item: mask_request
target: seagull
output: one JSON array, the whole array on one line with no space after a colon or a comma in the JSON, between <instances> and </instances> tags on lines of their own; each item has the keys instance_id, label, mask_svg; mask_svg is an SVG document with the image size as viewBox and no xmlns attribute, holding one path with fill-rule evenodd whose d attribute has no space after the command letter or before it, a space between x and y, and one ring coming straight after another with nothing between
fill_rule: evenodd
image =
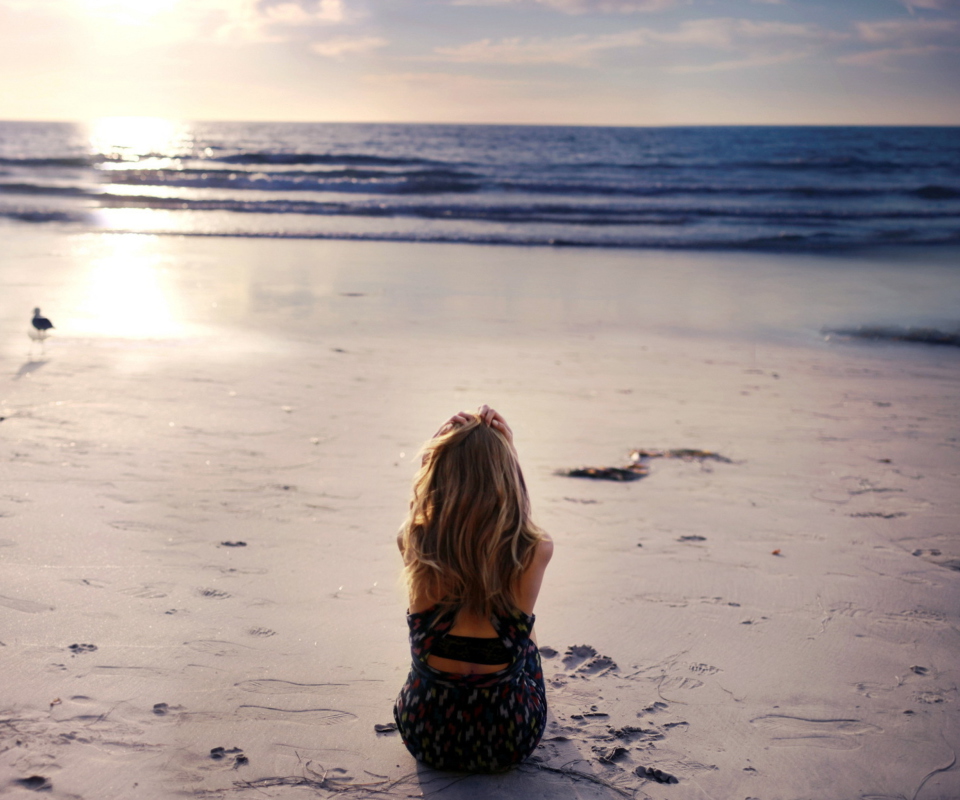
<instances>
[{"instance_id":1,"label":"seagull","mask_svg":"<svg viewBox=\"0 0 960 800\"><path fill-rule=\"evenodd\" d=\"M50 335L49 331L55 327L53 325L48 318L42 316L39 308L35 308L33 312L32 325L28 330L28 334L32 341L39 341L42 347L45 340Z\"/></svg>"}]
</instances>

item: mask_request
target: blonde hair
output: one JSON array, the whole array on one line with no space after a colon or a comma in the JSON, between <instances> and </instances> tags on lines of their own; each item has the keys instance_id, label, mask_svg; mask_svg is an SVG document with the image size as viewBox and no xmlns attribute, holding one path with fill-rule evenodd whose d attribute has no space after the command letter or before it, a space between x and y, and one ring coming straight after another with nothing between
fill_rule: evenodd
<instances>
[{"instance_id":1,"label":"blonde hair","mask_svg":"<svg viewBox=\"0 0 960 800\"><path fill-rule=\"evenodd\" d=\"M424 444L422 465L414 481L409 515L400 533L405 563L404 575L411 597L422 597L446 607L487 619L493 613L505 615L516 611L518 581L532 561L536 546L545 534L531 521L528 495L516 453L504 435L472 414L467 422L436 437Z\"/></svg>"}]
</instances>

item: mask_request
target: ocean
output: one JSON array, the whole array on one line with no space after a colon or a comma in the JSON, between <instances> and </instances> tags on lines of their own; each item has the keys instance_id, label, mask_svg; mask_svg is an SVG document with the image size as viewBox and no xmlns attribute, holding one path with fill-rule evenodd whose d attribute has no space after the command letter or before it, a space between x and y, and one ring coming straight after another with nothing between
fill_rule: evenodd
<instances>
[{"instance_id":1,"label":"ocean","mask_svg":"<svg viewBox=\"0 0 960 800\"><path fill-rule=\"evenodd\" d=\"M117 118L88 124L0 122L0 218L89 230L253 237L312 238L557 246L825 251L853 248L960 243L960 128L900 127L724 127L646 128L371 124L189 123L161 119Z\"/></svg>"}]
</instances>

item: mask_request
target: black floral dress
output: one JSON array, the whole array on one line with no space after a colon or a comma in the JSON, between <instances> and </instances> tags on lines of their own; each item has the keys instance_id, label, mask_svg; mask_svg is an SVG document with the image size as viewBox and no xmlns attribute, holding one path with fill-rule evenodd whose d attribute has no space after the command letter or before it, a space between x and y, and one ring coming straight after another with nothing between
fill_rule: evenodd
<instances>
[{"instance_id":1,"label":"black floral dress","mask_svg":"<svg viewBox=\"0 0 960 800\"><path fill-rule=\"evenodd\" d=\"M490 621L511 658L508 667L493 673L466 675L443 672L430 666L427 660L436 642L451 630L456 612L433 608L407 615L412 658L411 671L395 703L394 716L405 745L415 758L436 769L475 772L496 772L506 770L531 754L539 742L545 726L547 705L539 650L530 637L535 618L518 610L511 616L492 616Z\"/></svg>"}]
</instances>

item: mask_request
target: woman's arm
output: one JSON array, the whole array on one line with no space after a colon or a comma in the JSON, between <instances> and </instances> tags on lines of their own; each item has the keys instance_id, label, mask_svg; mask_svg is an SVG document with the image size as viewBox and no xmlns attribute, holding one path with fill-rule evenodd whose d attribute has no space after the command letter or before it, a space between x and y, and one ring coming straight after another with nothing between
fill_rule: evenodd
<instances>
[{"instance_id":1,"label":"woman's arm","mask_svg":"<svg viewBox=\"0 0 960 800\"><path fill-rule=\"evenodd\" d=\"M530 565L520 578L517 600L519 608L527 614L533 614L545 572L553 554L554 547L553 540L548 534L544 534L544 538L537 544L533 559Z\"/></svg>"}]
</instances>

